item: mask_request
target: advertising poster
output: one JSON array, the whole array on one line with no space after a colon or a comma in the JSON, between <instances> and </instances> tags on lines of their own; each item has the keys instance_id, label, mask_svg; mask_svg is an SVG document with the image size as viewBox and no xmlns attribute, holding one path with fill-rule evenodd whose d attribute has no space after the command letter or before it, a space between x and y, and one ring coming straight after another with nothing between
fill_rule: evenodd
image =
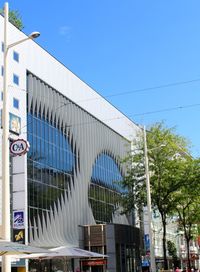
<instances>
[{"instance_id":1,"label":"advertising poster","mask_svg":"<svg viewBox=\"0 0 200 272\"><path fill-rule=\"evenodd\" d=\"M11 113L9 113L9 128L10 132L12 132L18 135L21 133L21 118ZM2 110L0 110L0 126L2 129Z\"/></svg>"},{"instance_id":2,"label":"advertising poster","mask_svg":"<svg viewBox=\"0 0 200 272\"><path fill-rule=\"evenodd\" d=\"M24 211L14 211L13 214L13 229L21 229L25 228L24 221Z\"/></svg>"},{"instance_id":3,"label":"advertising poster","mask_svg":"<svg viewBox=\"0 0 200 272\"><path fill-rule=\"evenodd\" d=\"M21 118L11 113L9 113L9 128L10 132L12 132L19 135L21 130Z\"/></svg>"},{"instance_id":4,"label":"advertising poster","mask_svg":"<svg viewBox=\"0 0 200 272\"><path fill-rule=\"evenodd\" d=\"M25 229L13 229L13 241L18 243L25 244Z\"/></svg>"}]
</instances>

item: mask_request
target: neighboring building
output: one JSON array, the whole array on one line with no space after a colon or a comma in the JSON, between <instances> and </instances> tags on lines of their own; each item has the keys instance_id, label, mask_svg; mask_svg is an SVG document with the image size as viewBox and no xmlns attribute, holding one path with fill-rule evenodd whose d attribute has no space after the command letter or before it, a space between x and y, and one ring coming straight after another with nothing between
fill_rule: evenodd
<instances>
[{"instance_id":1,"label":"neighboring building","mask_svg":"<svg viewBox=\"0 0 200 272\"><path fill-rule=\"evenodd\" d=\"M176 216L167 219L166 240L173 242L176 247L178 260L182 269L184 269L187 265L186 242L182 231L179 230ZM163 258L163 230L161 217L159 213L154 211L152 218L152 227L154 246L154 250L157 269L163 268L164 259ZM199 261L198 240L191 240L190 245L190 258L192 267L200 268ZM149 245L149 233L148 214L146 209L144 209L144 241L146 252L144 259L149 259L150 248ZM172 257L167 253L167 257L169 266L172 267Z\"/></svg>"},{"instance_id":2,"label":"neighboring building","mask_svg":"<svg viewBox=\"0 0 200 272\"><path fill-rule=\"evenodd\" d=\"M44 247L54 247L64 245L78 246L83 237L79 235L79 226L93 226L97 223L104 224L106 229L113 228L113 239L117 239L116 232L122 231L132 232L134 237L129 244L126 236L120 235L120 245L126 253L122 258L122 264L116 263L117 271L136 271L139 266L139 238L138 229L131 227L129 219L126 215L122 215L119 200L121 190L118 183L126 172L120 161L130 149L130 141L136 134L139 129L135 124L54 58L34 42L30 40L9 50L9 72L10 136L11 140L21 138L29 141L30 149L27 155L11 157L12 210L12 233L15 241L28 242L32 245ZM9 44L27 37L12 25L9 24ZM3 29L3 17L0 17L0 28ZM3 78L1 76L0 85L1 91ZM105 255L107 250L110 244L106 244ZM1 43L4 37L0 33ZM3 49L0 54L3 61ZM109 257L106 265L109 267ZM105 234L105 239L109 238ZM0 105L2 109L2 100Z\"/></svg>"},{"instance_id":3,"label":"neighboring building","mask_svg":"<svg viewBox=\"0 0 200 272\"><path fill-rule=\"evenodd\" d=\"M164 259L163 258L163 230L161 217L158 211L154 211L153 213L152 220L152 228L154 247L154 251L157 269L159 269L163 268ZM167 221L166 236L166 240L169 240L175 244L177 250L177 254L179 257L179 249L178 234L177 230L178 230L177 222L173 220L169 217ZM148 257L150 253L149 240L149 231L148 216L147 209L144 209L144 224L145 246L146 254L145 258L149 258ZM170 267L171 267L172 262L171 257L167 256Z\"/></svg>"}]
</instances>

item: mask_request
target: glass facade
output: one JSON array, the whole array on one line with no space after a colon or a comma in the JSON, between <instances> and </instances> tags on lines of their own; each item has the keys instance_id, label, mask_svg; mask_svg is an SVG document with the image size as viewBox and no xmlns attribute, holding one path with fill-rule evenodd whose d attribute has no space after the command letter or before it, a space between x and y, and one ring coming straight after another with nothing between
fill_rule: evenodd
<instances>
[{"instance_id":1,"label":"glass facade","mask_svg":"<svg viewBox=\"0 0 200 272\"><path fill-rule=\"evenodd\" d=\"M106 154L101 154L96 160L92 170L92 174L90 187L89 192L89 199L90 203L93 213L95 219L97 223L107 223L112 222L112 216L115 210L118 203L119 203L120 193L121 190L119 185L119 181L122 180L122 175L117 164L114 159L110 156Z\"/></svg>"},{"instance_id":2,"label":"glass facade","mask_svg":"<svg viewBox=\"0 0 200 272\"><path fill-rule=\"evenodd\" d=\"M30 241L38 242L41 246L48 245L64 243L73 239L73 243L76 244L79 238L77 228L78 225L84 225L95 221L91 217L91 210L97 223L115 222L127 223L127 218L117 213L117 211L120 206L121 190L119 182L122 178L123 171L118 158L125 156L127 146L127 141L110 128L95 118L89 113L74 103L40 79L33 75L28 73L27 84L27 114L28 140L30 143L30 150L27 155L28 167L28 193L29 225ZM63 227L60 229L59 221L63 221ZM66 199L61 197L67 193ZM48 237L46 233L52 233Z\"/></svg>"},{"instance_id":3,"label":"glass facade","mask_svg":"<svg viewBox=\"0 0 200 272\"><path fill-rule=\"evenodd\" d=\"M37 220L38 216L42 216L42 211L45 217L45 212L49 212L52 206L57 203L57 200L65 191L67 194L73 184L73 177L76 165L76 157L71 148L68 137L65 132L65 128L56 128L55 124L51 123L40 116L36 116L31 113L29 113L27 117L28 139L30 145L30 149L28 153L27 168L28 166L28 194L29 216L29 221L33 227L33 220Z\"/></svg>"}]
</instances>

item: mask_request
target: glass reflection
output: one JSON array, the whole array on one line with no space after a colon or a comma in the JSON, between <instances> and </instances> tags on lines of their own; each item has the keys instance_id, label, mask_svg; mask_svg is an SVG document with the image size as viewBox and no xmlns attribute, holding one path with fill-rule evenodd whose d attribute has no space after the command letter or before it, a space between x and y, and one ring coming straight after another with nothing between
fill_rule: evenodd
<instances>
[{"instance_id":1,"label":"glass reflection","mask_svg":"<svg viewBox=\"0 0 200 272\"><path fill-rule=\"evenodd\" d=\"M76 166L75 161L76 161L75 154L73 153L67 136L62 129L55 128L55 125L40 117L37 117L30 113L29 113L27 118L28 138L30 145L30 149L28 153L27 167L28 177L28 194L29 216L32 226L33 224L33 219L37 221L37 217L42 215L42 211L48 212L50 211L50 207L56 204L57 199L61 197L62 194L67 193L73 180L73 177Z\"/></svg>"},{"instance_id":2,"label":"glass reflection","mask_svg":"<svg viewBox=\"0 0 200 272\"><path fill-rule=\"evenodd\" d=\"M118 182L122 180L122 174L121 174L118 166L112 157L106 154L101 154L96 160L94 165L92 169L92 174L90 187L89 192L89 200L93 213L95 219L97 223L106 223L112 222L112 216L116 208L116 206L119 202L120 197L121 193L121 189Z\"/></svg>"}]
</instances>

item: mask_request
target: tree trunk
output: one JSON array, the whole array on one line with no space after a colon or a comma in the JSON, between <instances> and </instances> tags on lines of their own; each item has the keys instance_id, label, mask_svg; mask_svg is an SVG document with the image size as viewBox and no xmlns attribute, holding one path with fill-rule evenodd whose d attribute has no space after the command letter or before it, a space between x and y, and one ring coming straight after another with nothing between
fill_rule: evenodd
<instances>
[{"instance_id":1,"label":"tree trunk","mask_svg":"<svg viewBox=\"0 0 200 272\"><path fill-rule=\"evenodd\" d=\"M167 270L168 268L167 255L166 240L166 220L165 215L162 215L161 213L162 218L163 230L163 253L164 265L164 269Z\"/></svg>"},{"instance_id":2,"label":"tree trunk","mask_svg":"<svg viewBox=\"0 0 200 272\"><path fill-rule=\"evenodd\" d=\"M186 239L187 254L187 263L188 271L191 271L190 254L190 244L189 246L190 240L188 239Z\"/></svg>"}]
</instances>

